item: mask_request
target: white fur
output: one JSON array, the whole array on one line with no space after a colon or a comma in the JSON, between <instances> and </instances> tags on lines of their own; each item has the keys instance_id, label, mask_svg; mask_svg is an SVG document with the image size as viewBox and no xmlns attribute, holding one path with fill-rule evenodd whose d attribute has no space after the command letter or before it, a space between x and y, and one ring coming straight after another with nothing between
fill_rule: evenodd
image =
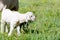
<instances>
[{"instance_id":1,"label":"white fur","mask_svg":"<svg viewBox=\"0 0 60 40\"><path fill-rule=\"evenodd\" d=\"M19 25L20 23L27 22L30 20L33 21L35 20L35 17L32 12L28 12L25 14L20 14L20 13L16 11L12 11L8 9L3 8L2 12L1 21L1 33L5 32L4 31L4 27L6 23L8 24L9 22L10 26L10 30L8 34L8 36L10 36L15 26L17 26L17 28L18 36L20 34L19 29L20 31Z\"/></svg>"}]
</instances>

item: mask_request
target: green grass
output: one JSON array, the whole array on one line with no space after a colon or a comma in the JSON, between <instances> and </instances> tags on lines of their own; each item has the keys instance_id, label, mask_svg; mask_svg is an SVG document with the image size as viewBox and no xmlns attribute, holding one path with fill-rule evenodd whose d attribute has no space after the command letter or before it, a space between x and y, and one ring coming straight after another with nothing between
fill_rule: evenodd
<instances>
[{"instance_id":1,"label":"green grass","mask_svg":"<svg viewBox=\"0 0 60 40\"><path fill-rule=\"evenodd\" d=\"M20 0L19 7L19 11L20 13L24 13L28 11L32 11L36 17L36 20L34 22L30 23L29 24L28 28L31 30L34 29L35 30L34 34L33 32L32 34L30 30L29 33L24 33L26 34L22 33L21 32L21 36L18 37L16 34L17 33L12 33L14 34L10 37L7 36L7 34L2 34L4 35L0 34L0 40L60 40L60 0ZM36 32L36 30L40 33L38 35Z\"/></svg>"}]
</instances>

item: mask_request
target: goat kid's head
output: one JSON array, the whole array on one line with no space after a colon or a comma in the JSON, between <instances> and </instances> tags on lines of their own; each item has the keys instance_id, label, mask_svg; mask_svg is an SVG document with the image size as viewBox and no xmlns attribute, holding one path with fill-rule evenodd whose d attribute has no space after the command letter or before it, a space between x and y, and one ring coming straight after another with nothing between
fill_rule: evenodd
<instances>
[{"instance_id":1,"label":"goat kid's head","mask_svg":"<svg viewBox=\"0 0 60 40\"><path fill-rule=\"evenodd\" d=\"M35 20L35 16L32 12L28 12L26 13L27 15L27 19L30 21L34 21Z\"/></svg>"}]
</instances>

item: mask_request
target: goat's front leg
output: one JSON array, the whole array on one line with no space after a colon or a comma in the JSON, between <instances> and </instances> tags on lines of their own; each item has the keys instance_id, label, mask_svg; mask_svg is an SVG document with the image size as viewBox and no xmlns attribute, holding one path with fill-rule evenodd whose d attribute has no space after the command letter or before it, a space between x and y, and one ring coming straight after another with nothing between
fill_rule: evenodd
<instances>
[{"instance_id":1,"label":"goat's front leg","mask_svg":"<svg viewBox=\"0 0 60 40\"><path fill-rule=\"evenodd\" d=\"M8 34L9 37L11 35L14 28L14 25L12 24L10 24L10 30Z\"/></svg>"},{"instance_id":2,"label":"goat's front leg","mask_svg":"<svg viewBox=\"0 0 60 40\"><path fill-rule=\"evenodd\" d=\"M20 35L20 26L17 26L17 33L19 37Z\"/></svg>"},{"instance_id":3,"label":"goat's front leg","mask_svg":"<svg viewBox=\"0 0 60 40\"><path fill-rule=\"evenodd\" d=\"M5 30L7 34L8 32L8 27L6 25L6 30Z\"/></svg>"}]
</instances>

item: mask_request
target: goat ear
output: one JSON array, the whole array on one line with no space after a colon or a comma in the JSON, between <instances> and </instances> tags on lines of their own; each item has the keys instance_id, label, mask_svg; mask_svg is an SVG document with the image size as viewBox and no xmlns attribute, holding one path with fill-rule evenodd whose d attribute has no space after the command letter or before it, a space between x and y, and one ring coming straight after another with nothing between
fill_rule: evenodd
<instances>
[{"instance_id":1,"label":"goat ear","mask_svg":"<svg viewBox=\"0 0 60 40\"><path fill-rule=\"evenodd\" d=\"M30 17L27 15L26 19L29 20L30 20Z\"/></svg>"}]
</instances>

